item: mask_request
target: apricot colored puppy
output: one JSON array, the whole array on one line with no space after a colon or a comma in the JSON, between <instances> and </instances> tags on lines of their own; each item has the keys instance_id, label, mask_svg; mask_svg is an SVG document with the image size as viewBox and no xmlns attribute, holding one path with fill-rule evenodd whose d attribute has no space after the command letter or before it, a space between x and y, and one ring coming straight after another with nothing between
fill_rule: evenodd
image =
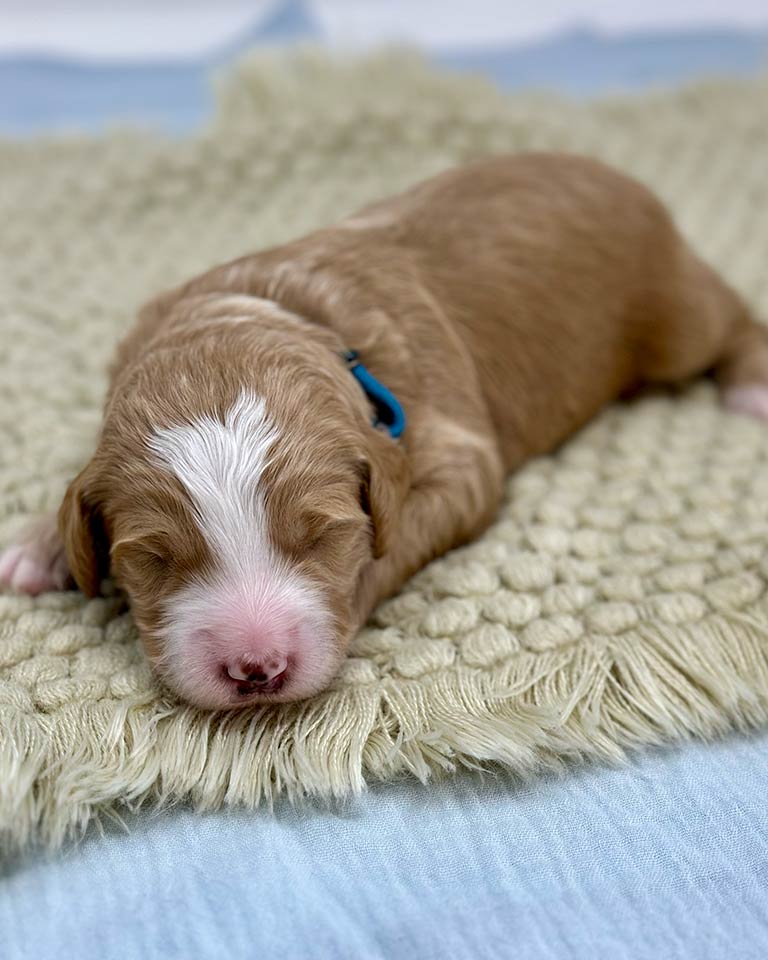
<instances>
[{"instance_id":1,"label":"apricot colored puppy","mask_svg":"<svg viewBox=\"0 0 768 960\"><path fill-rule=\"evenodd\" d=\"M429 560L478 535L494 519L505 474L533 456L551 450L611 401L645 383L677 381L714 368L733 407L768 418L768 339L736 294L684 244L663 206L642 185L592 160L562 155L530 154L491 159L443 174L302 239L228 263L150 301L118 350L96 453L70 485L56 520L45 521L0 557L0 582L31 593L64 587L69 577L90 597L109 573L127 593L148 654L165 681L191 703L218 708L303 698L323 689L337 672L353 635L375 606ZM344 357L355 350L363 368Z\"/></svg>"}]
</instances>

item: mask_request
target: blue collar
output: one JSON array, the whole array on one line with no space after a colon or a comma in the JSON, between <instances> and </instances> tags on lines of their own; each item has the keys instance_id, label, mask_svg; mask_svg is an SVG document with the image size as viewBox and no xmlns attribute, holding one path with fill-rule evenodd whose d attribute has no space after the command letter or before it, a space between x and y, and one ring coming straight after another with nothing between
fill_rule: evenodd
<instances>
[{"instance_id":1,"label":"blue collar","mask_svg":"<svg viewBox=\"0 0 768 960\"><path fill-rule=\"evenodd\" d=\"M357 380L375 409L375 417L372 424L376 427L383 427L396 440L403 432L406 425L406 418L402 407L392 392L375 378L363 364L359 362L357 351L349 350L342 355L351 373Z\"/></svg>"}]
</instances>

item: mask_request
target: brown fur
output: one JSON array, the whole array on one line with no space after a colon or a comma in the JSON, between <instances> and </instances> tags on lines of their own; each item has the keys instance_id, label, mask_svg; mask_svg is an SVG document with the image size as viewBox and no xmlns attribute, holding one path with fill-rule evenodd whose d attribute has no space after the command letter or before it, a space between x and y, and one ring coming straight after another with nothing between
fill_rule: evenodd
<instances>
[{"instance_id":1,"label":"brown fur","mask_svg":"<svg viewBox=\"0 0 768 960\"><path fill-rule=\"evenodd\" d=\"M432 558L479 534L495 517L505 473L529 457L551 450L607 403L646 382L677 381L721 364L725 376L737 382L768 380L768 345L740 300L683 242L662 205L643 186L592 160L560 155L533 154L496 158L438 176L334 226L283 246L222 265L148 303L117 353L98 451L67 492L59 522L73 576L89 595L109 568L127 589L151 657L161 656L154 637L162 599L188 578L215 563L195 524L182 486L147 460L145 441L152 430L206 413L221 416L245 384L264 397L281 430L281 444L265 478L271 535L276 547L322 588L335 615L340 661L352 635L376 603ZM356 348L370 371L395 392L406 410L409 425L399 443L372 427L366 399L338 356L344 348Z\"/></svg>"}]
</instances>

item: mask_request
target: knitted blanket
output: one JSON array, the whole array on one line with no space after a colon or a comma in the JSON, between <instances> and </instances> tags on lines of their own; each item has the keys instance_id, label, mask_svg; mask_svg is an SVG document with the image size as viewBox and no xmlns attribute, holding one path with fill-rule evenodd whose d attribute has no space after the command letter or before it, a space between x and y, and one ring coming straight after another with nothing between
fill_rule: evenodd
<instances>
[{"instance_id":1,"label":"knitted blanket","mask_svg":"<svg viewBox=\"0 0 768 960\"><path fill-rule=\"evenodd\" d=\"M333 688L311 701L226 715L197 711L159 692L143 659L130 615L118 595L87 601L75 591L30 598L0 595L0 835L6 848L42 841L56 846L96 815L145 802L188 800L202 808L361 791L367 779L409 774L423 778L464 765L504 764L523 775L580 757L619 760L628 748L762 724L768 720L768 426L721 411L711 384L697 383L681 391L655 394L609 409L554 455L536 460L509 479L507 498L495 526L479 541L430 565L373 615ZM247 61L221 84L219 113L206 131L189 141L118 130L101 139L70 138L0 143L0 542L8 541L27 517L54 506L95 442L109 356L142 299L219 261L298 235L455 163L498 151L552 147L594 154L647 181L670 204L686 234L764 314L768 314L768 81L717 82L679 92L582 105L535 94L506 98L483 82L433 73L416 58L394 54L360 62L332 63L315 56Z\"/></svg>"}]
</instances>

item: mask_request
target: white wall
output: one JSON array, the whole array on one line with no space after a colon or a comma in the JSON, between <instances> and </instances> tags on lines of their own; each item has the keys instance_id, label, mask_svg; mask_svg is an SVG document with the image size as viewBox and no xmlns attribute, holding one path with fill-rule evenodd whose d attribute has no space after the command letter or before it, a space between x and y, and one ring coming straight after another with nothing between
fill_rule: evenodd
<instances>
[{"instance_id":1,"label":"white wall","mask_svg":"<svg viewBox=\"0 0 768 960\"><path fill-rule=\"evenodd\" d=\"M368 45L384 36L410 38L429 46L467 46L535 38L567 26L580 25L616 32L647 27L661 28L712 25L768 26L768 0L616 0L529 0L525 3L505 0L368 0L316 0L312 5L335 40Z\"/></svg>"},{"instance_id":2,"label":"white wall","mask_svg":"<svg viewBox=\"0 0 768 960\"><path fill-rule=\"evenodd\" d=\"M567 26L591 26L611 32L650 27L662 28L719 25L768 27L768 0L551 0L306 0L306 5L332 44L359 47L389 40L406 40L433 48L477 45L528 40ZM53 52L92 57L198 56L231 40L273 6L274 0L47 0L0 0L0 52Z\"/></svg>"}]
</instances>

